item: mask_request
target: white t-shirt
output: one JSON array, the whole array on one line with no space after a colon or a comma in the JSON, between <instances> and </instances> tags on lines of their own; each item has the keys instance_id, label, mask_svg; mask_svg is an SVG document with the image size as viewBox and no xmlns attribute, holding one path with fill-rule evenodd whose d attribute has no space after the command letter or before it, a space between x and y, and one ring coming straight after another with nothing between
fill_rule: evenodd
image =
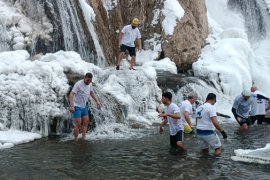
<instances>
[{"instance_id":1,"label":"white t-shirt","mask_svg":"<svg viewBox=\"0 0 270 180\"><path fill-rule=\"evenodd\" d=\"M251 116L260 115L265 115L266 111L265 112L266 105L265 107L266 101L266 100L259 98L256 97L256 100L253 101L251 105L251 109L250 114ZM252 94L258 95L256 94L264 95L263 93L257 90Z\"/></svg>"},{"instance_id":2,"label":"white t-shirt","mask_svg":"<svg viewBox=\"0 0 270 180\"><path fill-rule=\"evenodd\" d=\"M245 100L242 95L237 96L234 101L233 105L233 109L234 108L236 109L236 113L240 116L244 118L248 118L249 116L249 112L251 105L255 100L256 102L256 98L257 98L253 93L249 98L248 100Z\"/></svg>"},{"instance_id":3,"label":"white t-shirt","mask_svg":"<svg viewBox=\"0 0 270 180\"><path fill-rule=\"evenodd\" d=\"M138 28L133 29L131 25L128 25L124 26L124 27L121 32L124 34L122 40L121 44L123 44L130 47L135 47L135 44L134 43L136 39L140 39L141 37L141 36L140 32Z\"/></svg>"},{"instance_id":4,"label":"white t-shirt","mask_svg":"<svg viewBox=\"0 0 270 180\"><path fill-rule=\"evenodd\" d=\"M193 111L192 110L192 105L189 100L186 100L181 103L179 105L181 117L181 119L183 123L184 124L186 125L187 123L185 117L185 112L188 112L190 114L190 118L191 116Z\"/></svg>"},{"instance_id":5,"label":"white t-shirt","mask_svg":"<svg viewBox=\"0 0 270 180\"><path fill-rule=\"evenodd\" d=\"M84 80L78 80L80 81L76 82L72 90L75 94L74 101L74 106L81 107L83 108L86 107L86 104L90 95L90 94L93 90L92 86L91 84L87 85L84 82Z\"/></svg>"},{"instance_id":6,"label":"white t-shirt","mask_svg":"<svg viewBox=\"0 0 270 180\"><path fill-rule=\"evenodd\" d=\"M178 131L183 130L183 125L181 119L174 119L168 116L167 117L169 123L170 131L170 135L172 136L176 135ZM165 109L165 113L168 114L173 114L180 113L180 109L179 108L176 104L172 103Z\"/></svg>"},{"instance_id":7,"label":"white t-shirt","mask_svg":"<svg viewBox=\"0 0 270 180\"><path fill-rule=\"evenodd\" d=\"M200 130L215 130L215 127L213 123L212 122L211 117L217 116L215 107L209 103L206 103L200 106L196 109L196 115L197 123L196 128Z\"/></svg>"}]
</instances>

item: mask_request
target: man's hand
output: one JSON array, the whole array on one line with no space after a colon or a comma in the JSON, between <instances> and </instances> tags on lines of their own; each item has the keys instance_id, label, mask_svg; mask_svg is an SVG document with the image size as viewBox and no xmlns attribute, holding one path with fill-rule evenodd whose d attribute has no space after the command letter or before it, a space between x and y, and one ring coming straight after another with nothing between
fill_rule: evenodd
<instances>
[{"instance_id":1,"label":"man's hand","mask_svg":"<svg viewBox=\"0 0 270 180\"><path fill-rule=\"evenodd\" d=\"M162 113L158 115L160 116L159 117L163 118L167 118L167 114L163 113Z\"/></svg>"},{"instance_id":2,"label":"man's hand","mask_svg":"<svg viewBox=\"0 0 270 180\"><path fill-rule=\"evenodd\" d=\"M98 100L96 103L98 109L102 108L101 107L101 104Z\"/></svg>"},{"instance_id":3,"label":"man's hand","mask_svg":"<svg viewBox=\"0 0 270 180\"><path fill-rule=\"evenodd\" d=\"M164 127L161 125L159 130L160 134L163 134L164 132Z\"/></svg>"},{"instance_id":4,"label":"man's hand","mask_svg":"<svg viewBox=\"0 0 270 180\"><path fill-rule=\"evenodd\" d=\"M223 131L225 130L221 131L221 133L223 137L223 139L227 139L228 136L227 135L225 131Z\"/></svg>"},{"instance_id":5,"label":"man's hand","mask_svg":"<svg viewBox=\"0 0 270 180\"><path fill-rule=\"evenodd\" d=\"M69 110L72 114L73 112L74 114L75 110L74 106L70 106Z\"/></svg>"}]
</instances>

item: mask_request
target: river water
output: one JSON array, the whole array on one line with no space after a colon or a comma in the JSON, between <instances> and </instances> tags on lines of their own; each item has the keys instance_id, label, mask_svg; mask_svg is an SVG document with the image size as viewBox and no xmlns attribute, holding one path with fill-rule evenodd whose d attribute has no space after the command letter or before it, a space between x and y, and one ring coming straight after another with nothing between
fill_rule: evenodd
<instances>
[{"instance_id":1,"label":"river water","mask_svg":"<svg viewBox=\"0 0 270 180\"><path fill-rule=\"evenodd\" d=\"M145 136L139 138L116 140L100 140L81 142L77 145L70 141L62 141L63 138L53 137L44 138L28 144L23 144L0 152L0 179L95 179L178 179L269 179L270 175L270 165L266 165L252 164L232 161L230 157L234 155L234 149L252 149L261 148L270 142L270 125L260 126L255 126L246 133L239 131L237 123L223 124L228 134L228 140L224 141L222 156L217 158L212 155L213 151L208 155L199 154L198 141L195 136L186 136L186 143L189 149L187 154L182 154L173 149L170 149L169 142L168 127L166 133L161 136L158 132L158 126L144 131Z\"/></svg>"}]
</instances>

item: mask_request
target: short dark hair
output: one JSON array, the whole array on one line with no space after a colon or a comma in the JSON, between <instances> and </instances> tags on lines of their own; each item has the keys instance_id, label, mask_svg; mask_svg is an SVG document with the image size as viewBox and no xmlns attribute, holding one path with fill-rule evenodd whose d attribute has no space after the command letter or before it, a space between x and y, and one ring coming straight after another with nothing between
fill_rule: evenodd
<instances>
[{"instance_id":1,"label":"short dark hair","mask_svg":"<svg viewBox=\"0 0 270 180\"><path fill-rule=\"evenodd\" d=\"M216 95L213 93L209 93L206 98L206 101L211 100L216 100Z\"/></svg>"},{"instance_id":2,"label":"short dark hair","mask_svg":"<svg viewBox=\"0 0 270 180\"><path fill-rule=\"evenodd\" d=\"M162 96L168 98L171 102L172 98L172 94L169 92L164 92L162 95Z\"/></svg>"},{"instance_id":3,"label":"short dark hair","mask_svg":"<svg viewBox=\"0 0 270 180\"><path fill-rule=\"evenodd\" d=\"M85 77L92 78L93 77L92 73L89 72L85 74Z\"/></svg>"}]
</instances>

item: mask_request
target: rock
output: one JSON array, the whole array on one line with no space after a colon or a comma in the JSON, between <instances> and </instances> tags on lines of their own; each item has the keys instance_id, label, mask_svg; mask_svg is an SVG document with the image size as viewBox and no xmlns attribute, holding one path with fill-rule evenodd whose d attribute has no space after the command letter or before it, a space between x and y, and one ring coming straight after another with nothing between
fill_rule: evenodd
<instances>
[{"instance_id":1,"label":"rock","mask_svg":"<svg viewBox=\"0 0 270 180\"><path fill-rule=\"evenodd\" d=\"M204 45L204 41L208 35L208 25L205 2L204 0L183 0L179 2L185 11L184 16L174 29L174 36L166 36L162 30L161 23L164 18L160 12L163 7L163 0L155 0L141 1L129 0L117 1L117 5L107 12L103 5L101 0L95 0L90 3L96 14L97 28L99 37L109 64L114 64L118 55L118 38L119 34L116 32L122 29L124 25L126 25L130 23L133 17L138 17L141 22L140 27L143 41L154 37L155 33L162 35L162 49L165 57L168 57L173 60L176 64L179 72L186 71L191 68L191 64L196 61L201 51L201 49Z\"/></svg>"}]
</instances>

